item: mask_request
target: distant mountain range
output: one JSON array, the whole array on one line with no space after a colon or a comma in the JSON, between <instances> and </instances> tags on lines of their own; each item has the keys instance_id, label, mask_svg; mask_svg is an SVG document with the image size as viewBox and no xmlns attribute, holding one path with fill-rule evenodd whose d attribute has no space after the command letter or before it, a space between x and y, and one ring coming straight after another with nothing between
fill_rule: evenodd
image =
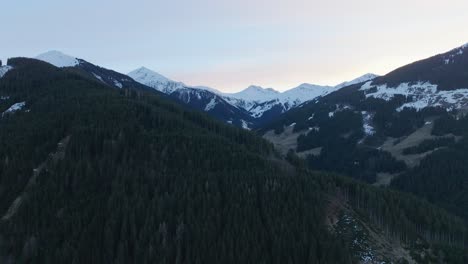
<instances>
[{"instance_id":1,"label":"distant mountain range","mask_svg":"<svg viewBox=\"0 0 468 264\"><path fill-rule=\"evenodd\" d=\"M298 106L303 103L313 99L330 93L347 85L363 82L370 80L378 76L374 74L367 74L348 82L346 82L334 87L330 86L322 86L305 83L284 92L279 92L271 88L265 88L253 85L237 93L225 93L213 88L202 86L188 86L180 82L173 81L149 69L143 67L129 73L128 75L138 82L153 88L167 94L177 94L186 104L192 104L197 100L203 100L204 96L198 96L194 99L188 97L187 93L194 95L201 93L206 96L208 95L214 100L210 100L211 104L205 106L205 111L213 110L213 105L223 104L224 108L227 104L243 111L243 118L238 118L243 126L256 127L262 124L266 124L282 113ZM232 120L224 120L227 122L232 123ZM246 112L250 117L244 116ZM213 93L210 95L205 92ZM188 89L185 93L183 91Z\"/></svg>"},{"instance_id":2,"label":"distant mountain range","mask_svg":"<svg viewBox=\"0 0 468 264\"><path fill-rule=\"evenodd\" d=\"M271 88L264 88L253 85L238 93L224 93L212 88L203 86L190 86L178 81L174 81L156 72L144 67L135 70L125 75L93 64L82 59L67 55L59 51L50 51L35 58L60 67L70 67L75 68L99 81L116 88L146 86L154 89L194 109L203 111L225 122L248 129L257 128L274 120L277 116L306 102L325 95L351 84L368 81L378 76L374 74L367 74L348 82L335 86L322 86L305 83L284 92L279 92Z\"/></svg>"},{"instance_id":3,"label":"distant mountain range","mask_svg":"<svg viewBox=\"0 0 468 264\"><path fill-rule=\"evenodd\" d=\"M430 106L442 106L448 109L455 109L462 108L467 102L468 73L464 67L468 56L466 50L467 44L445 53L400 68L384 76L380 76L369 73L352 80L344 82L335 86L323 86L305 83L284 92L279 92L272 88L265 88L253 85L237 93L225 93L213 88L202 86L190 86L178 81L172 80L154 71L144 67L134 70L126 75L93 64L84 60L55 51L51 51L40 55L35 58L45 61L58 67L71 67L110 86L117 88L127 87L152 88L193 109L204 111L224 122L248 129L257 129L276 121L283 114L316 99L321 98L348 87L354 87L367 97L390 100L396 96L404 96L408 101L398 107L401 109L407 107L421 109ZM5 73L8 69L4 66L0 71ZM358 84L365 84L356 88Z\"/></svg>"},{"instance_id":4,"label":"distant mountain range","mask_svg":"<svg viewBox=\"0 0 468 264\"><path fill-rule=\"evenodd\" d=\"M262 263L281 262L347 263L467 263L468 176L468 44L447 52L404 66L383 76L369 74L335 86L304 84L284 92L252 85L239 93L224 93L213 88L187 85L142 67L126 75L56 51L46 52L35 59L11 58L6 66L0 65L0 187L1 231L0 263L89 263L96 261L123 263L185 262L193 260L203 263Z\"/></svg>"},{"instance_id":5,"label":"distant mountain range","mask_svg":"<svg viewBox=\"0 0 468 264\"><path fill-rule=\"evenodd\" d=\"M397 69L385 75L366 80L365 78L336 87L334 92L307 102L276 117L274 121L262 127L261 132L285 154L291 150L308 159L313 167L317 169L332 170L348 174L372 183L389 183L392 178L418 165L423 158L437 148L430 148L420 155L404 155L412 149L426 149L428 145L438 145L438 141L459 139L453 135L461 134L458 121L463 119L468 111L468 45L463 45L448 52L415 62ZM370 162L373 158L379 160Z\"/></svg>"}]
</instances>

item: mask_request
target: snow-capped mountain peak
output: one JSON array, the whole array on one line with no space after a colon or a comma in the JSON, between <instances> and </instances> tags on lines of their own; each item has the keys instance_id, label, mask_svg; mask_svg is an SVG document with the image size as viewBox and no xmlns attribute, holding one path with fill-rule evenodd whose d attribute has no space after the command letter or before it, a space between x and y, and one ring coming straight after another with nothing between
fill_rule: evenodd
<instances>
[{"instance_id":1,"label":"snow-capped mountain peak","mask_svg":"<svg viewBox=\"0 0 468 264\"><path fill-rule=\"evenodd\" d=\"M289 93L295 91L301 90L306 91L312 91L317 89L321 89L325 87L330 87L328 86L324 86L307 83L303 83L298 86L289 90L288 90L283 93Z\"/></svg>"},{"instance_id":2,"label":"snow-capped mountain peak","mask_svg":"<svg viewBox=\"0 0 468 264\"><path fill-rule=\"evenodd\" d=\"M271 88L265 88L258 86L252 85L247 88L239 92L230 94L226 94L226 96L233 98L252 101L263 102L275 99L279 93L279 92Z\"/></svg>"},{"instance_id":3,"label":"snow-capped mountain peak","mask_svg":"<svg viewBox=\"0 0 468 264\"><path fill-rule=\"evenodd\" d=\"M304 83L296 87L286 91L280 94L279 99L285 106L285 110L289 110L289 109L298 105L302 103L317 98L315 97L323 96L335 90L332 86L324 86L306 83Z\"/></svg>"},{"instance_id":4,"label":"snow-capped mountain peak","mask_svg":"<svg viewBox=\"0 0 468 264\"><path fill-rule=\"evenodd\" d=\"M208 91L214 93L218 95L222 95L224 94L220 91L216 89L206 86L191 86L191 88L195 88L196 89Z\"/></svg>"},{"instance_id":5,"label":"snow-capped mountain peak","mask_svg":"<svg viewBox=\"0 0 468 264\"><path fill-rule=\"evenodd\" d=\"M164 76L160 74L145 67L141 67L127 74L129 75L129 76L138 81L145 82L156 82L165 83L173 81Z\"/></svg>"},{"instance_id":6,"label":"snow-capped mountain peak","mask_svg":"<svg viewBox=\"0 0 468 264\"><path fill-rule=\"evenodd\" d=\"M37 56L36 59L49 63L57 67L73 67L80 64L79 60L76 58L65 54L59 51L53 50L52 50Z\"/></svg>"},{"instance_id":7,"label":"snow-capped mountain peak","mask_svg":"<svg viewBox=\"0 0 468 264\"><path fill-rule=\"evenodd\" d=\"M128 73L129 77L142 84L148 86L164 93L169 94L180 88L184 88L186 86L180 82L176 82L160 74L145 67L140 68Z\"/></svg>"},{"instance_id":8,"label":"snow-capped mountain peak","mask_svg":"<svg viewBox=\"0 0 468 264\"><path fill-rule=\"evenodd\" d=\"M344 82L337 85L336 88L341 88L355 84L362 83L372 80L380 76L372 73L368 73L350 81Z\"/></svg>"}]
</instances>

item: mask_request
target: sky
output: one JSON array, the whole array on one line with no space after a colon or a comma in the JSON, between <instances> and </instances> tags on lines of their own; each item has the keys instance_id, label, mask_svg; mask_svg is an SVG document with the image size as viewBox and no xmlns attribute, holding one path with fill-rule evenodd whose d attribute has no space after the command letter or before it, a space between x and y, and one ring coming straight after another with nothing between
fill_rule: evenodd
<instances>
[{"instance_id":1,"label":"sky","mask_svg":"<svg viewBox=\"0 0 468 264\"><path fill-rule=\"evenodd\" d=\"M0 58L20 56L33 57L50 50L56 50L123 73L127 73L142 66L152 69L174 80L183 82L189 85L204 85L226 92L240 91L250 85L259 85L283 91L305 82L324 85L334 85L369 72L383 75L398 67L460 46L468 42L467 18L468 0L393 0L389 1L369 0L189 0L29 0L1 1Z\"/></svg>"}]
</instances>

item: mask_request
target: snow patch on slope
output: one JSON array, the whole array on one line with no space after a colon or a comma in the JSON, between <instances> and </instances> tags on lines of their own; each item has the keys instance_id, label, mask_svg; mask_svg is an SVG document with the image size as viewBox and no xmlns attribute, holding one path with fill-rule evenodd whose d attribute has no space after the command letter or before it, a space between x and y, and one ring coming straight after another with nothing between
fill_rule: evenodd
<instances>
[{"instance_id":1,"label":"snow patch on slope","mask_svg":"<svg viewBox=\"0 0 468 264\"><path fill-rule=\"evenodd\" d=\"M113 80L114 86L118 87L119 88L123 88L123 87L122 83L114 79Z\"/></svg>"},{"instance_id":2,"label":"snow patch on slope","mask_svg":"<svg viewBox=\"0 0 468 264\"><path fill-rule=\"evenodd\" d=\"M24 102L18 102L20 103L16 103L12 105L12 106L2 113L2 117L6 114L12 113L18 111L22 109L27 104Z\"/></svg>"},{"instance_id":3,"label":"snow patch on slope","mask_svg":"<svg viewBox=\"0 0 468 264\"><path fill-rule=\"evenodd\" d=\"M370 113L366 111L362 111L361 114L362 114L363 122L363 129L366 136L370 136L375 134L375 128L372 126L371 121L372 123L373 114Z\"/></svg>"},{"instance_id":4,"label":"snow patch on slope","mask_svg":"<svg viewBox=\"0 0 468 264\"><path fill-rule=\"evenodd\" d=\"M211 110L217 105L216 98L212 98L208 104L206 105L204 110L206 111L210 111Z\"/></svg>"},{"instance_id":5,"label":"snow patch on slope","mask_svg":"<svg viewBox=\"0 0 468 264\"><path fill-rule=\"evenodd\" d=\"M78 59L71 56L65 54L59 51L51 51L44 53L36 57L36 59L44 61L49 63L57 67L73 67L79 65L79 61Z\"/></svg>"},{"instance_id":6,"label":"snow patch on slope","mask_svg":"<svg viewBox=\"0 0 468 264\"><path fill-rule=\"evenodd\" d=\"M243 129L250 130L250 129L247 122L245 120L241 120L242 126Z\"/></svg>"},{"instance_id":7,"label":"snow patch on slope","mask_svg":"<svg viewBox=\"0 0 468 264\"><path fill-rule=\"evenodd\" d=\"M374 85L370 82L367 82L359 89L365 92L367 98L372 97L382 99L388 101L392 99L397 95L401 95L411 100L404 104L397 109L399 112L405 108L412 108L418 110L428 107L442 107L449 110L464 108L468 107L468 89L464 88L447 91L441 91L437 90L437 85L428 82L406 83L402 83L395 87L388 87L387 84L379 85Z\"/></svg>"},{"instance_id":8,"label":"snow patch on slope","mask_svg":"<svg viewBox=\"0 0 468 264\"><path fill-rule=\"evenodd\" d=\"M94 73L92 73L95 78L104 83L105 83L101 76L98 75Z\"/></svg>"},{"instance_id":9,"label":"snow patch on slope","mask_svg":"<svg viewBox=\"0 0 468 264\"><path fill-rule=\"evenodd\" d=\"M13 69L13 67L6 65L5 66L1 66L0 69L0 78L1 78L9 71Z\"/></svg>"}]
</instances>

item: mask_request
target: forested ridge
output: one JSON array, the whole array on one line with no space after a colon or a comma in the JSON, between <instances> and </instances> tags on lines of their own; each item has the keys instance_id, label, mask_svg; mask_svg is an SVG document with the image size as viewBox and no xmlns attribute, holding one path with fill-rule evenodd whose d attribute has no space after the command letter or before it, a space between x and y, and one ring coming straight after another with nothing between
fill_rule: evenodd
<instances>
[{"instance_id":1,"label":"forested ridge","mask_svg":"<svg viewBox=\"0 0 468 264\"><path fill-rule=\"evenodd\" d=\"M447 258L455 256L455 263L466 263L466 257L454 249L463 251L466 235L464 222L442 210L412 196L368 186L343 177L310 172L293 156L286 165L276 154L271 144L252 133L220 123L202 114L186 110L149 91L134 89L114 89L78 74L30 59L13 59L9 62L14 68L0 80L0 96L8 98L0 101L0 108L2 112L15 103L25 102L25 108L0 118L0 214L4 216L20 194L23 201L9 218L0 220L0 262L5 263L358 263L358 259L348 247L348 242L327 229L324 218L327 198L341 192L349 204L388 235L400 239L411 246L421 239L430 243L450 247L443 255ZM57 151L57 143L67 137L69 141L64 150L64 157L47 163L30 188L26 188L35 169Z\"/></svg>"},{"instance_id":2,"label":"forested ridge","mask_svg":"<svg viewBox=\"0 0 468 264\"><path fill-rule=\"evenodd\" d=\"M455 118L451 115L445 115L435 121L434 128L432 133L436 135L442 135L451 134L462 138L456 142L441 138L439 141L433 141L430 145L435 151L426 157L421 161L420 165L407 172L396 179L392 182L392 186L397 189L407 191L426 198L427 200L444 208L462 217L468 222L468 164L467 160L468 146L468 136L467 132L468 124L468 117L459 118ZM440 145L440 141L448 143L444 147L436 148ZM426 142L421 148L428 146Z\"/></svg>"}]
</instances>

